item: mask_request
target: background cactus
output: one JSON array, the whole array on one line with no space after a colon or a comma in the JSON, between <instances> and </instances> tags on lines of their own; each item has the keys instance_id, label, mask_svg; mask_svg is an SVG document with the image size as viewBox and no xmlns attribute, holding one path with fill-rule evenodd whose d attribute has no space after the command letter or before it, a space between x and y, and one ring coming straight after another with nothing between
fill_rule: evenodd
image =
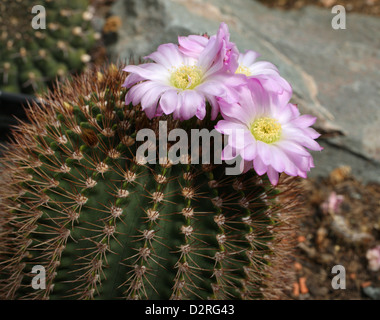
<instances>
[{"instance_id":1,"label":"background cactus","mask_svg":"<svg viewBox=\"0 0 380 320\"><path fill-rule=\"evenodd\" d=\"M0 235L0 297L4 299L35 298L60 299L64 298L101 299L127 298L132 299L182 299L277 298L282 296L290 279L288 266L299 204L296 197L298 191L295 178L284 177L276 189L252 170L240 176L225 176L224 165L178 164L145 164L135 157L138 144L135 140L136 132L143 128L151 128L157 132L159 120L168 120L168 128L213 128L215 123L208 119L179 122L168 116L149 120L139 108L124 104L125 89L121 87L126 75L115 64L104 69L89 71L43 96L41 107L34 105L28 110L29 123L21 123L13 134L13 143L8 147L2 160ZM32 277L31 268L41 264L46 270L46 290L34 290L31 286Z\"/></svg>"},{"instance_id":2,"label":"background cactus","mask_svg":"<svg viewBox=\"0 0 380 320\"><path fill-rule=\"evenodd\" d=\"M81 71L91 59L90 53L96 42L100 38L100 34L95 32L91 26L92 13L88 11L88 1L48 0L35 1L31 0L5 0L0 3L0 90L11 92L19 92L31 94L39 92L58 77L60 80L72 73ZM38 14L32 14L32 8L36 5L42 5L46 10L46 29L32 29L32 19Z\"/></svg>"}]
</instances>

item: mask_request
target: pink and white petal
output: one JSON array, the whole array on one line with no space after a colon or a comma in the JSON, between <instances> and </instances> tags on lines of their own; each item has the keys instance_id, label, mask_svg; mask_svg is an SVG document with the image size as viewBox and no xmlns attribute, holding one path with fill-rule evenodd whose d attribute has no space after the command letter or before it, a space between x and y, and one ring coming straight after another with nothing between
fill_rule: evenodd
<instances>
[{"instance_id":1,"label":"pink and white petal","mask_svg":"<svg viewBox=\"0 0 380 320\"><path fill-rule=\"evenodd\" d=\"M309 158L312 156L304 157L289 151L286 153L291 162L295 164L297 168L301 171L307 172L310 171L310 162Z\"/></svg>"},{"instance_id":2,"label":"pink and white petal","mask_svg":"<svg viewBox=\"0 0 380 320\"><path fill-rule=\"evenodd\" d=\"M270 165L271 163L271 146L261 141L257 141L257 152L261 159L265 165Z\"/></svg>"},{"instance_id":3,"label":"pink and white petal","mask_svg":"<svg viewBox=\"0 0 380 320\"><path fill-rule=\"evenodd\" d=\"M252 100L253 106L252 104L244 105L243 107L248 110L253 114L265 114L269 112L270 112L270 96L269 94L257 79L251 78L249 78L247 82L249 90L251 91Z\"/></svg>"},{"instance_id":4,"label":"pink and white petal","mask_svg":"<svg viewBox=\"0 0 380 320\"><path fill-rule=\"evenodd\" d=\"M279 72L276 66L273 64L269 62L265 61L259 61L249 65L245 65L249 70L252 76L263 75L277 75L280 73Z\"/></svg>"},{"instance_id":5,"label":"pink and white petal","mask_svg":"<svg viewBox=\"0 0 380 320\"><path fill-rule=\"evenodd\" d=\"M283 126L289 126L294 116L293 111L293 110L287 102L285 104L279 103L279 100L275 101L275 96L279 96L278 95L273 93L274 94L271 94L272 101L271 102L271 115ZM288 98L283 99L287 101Z\"/></svg>"},{"instance_id":6,"label":"pink and white petal","mask_svg":"<svg viewBox=\"0 0 380 320\"><path fill-rule=\"evenodd\" d=\"M241 173L245 173L252 169L253 167L253 161L246 161L243 159L240 163L240 171Z\"/></svg>"},{"instance_id":7,"label":"pink and white petal","mask_svg":"<svg viewBox=\"0 0 380 320\"><path fill-rule=\"evenodd\" d=\"M126 93L125 100L126 105L129 105L131 102L134 106L135 105L140 102L142 97L145 93L145 92L149 90L149 83L145 83L149 81L141 83L134 86Z\"/></svg>"},{"instance_id":8,"label":"pink and white petal","mask_svg":"<svg viewBox=\"0 0 380 320\"><path fill-rule=\"evenodd\" d=\"M313 158L311 155L309 158L308 156L309 162L309 166L310 168L314 168L315 167Z\"/></svg>"},{"instance_id":9,"label":"pink and white petal","mask_svg":"<svg viewBox=\"0 0 380 320\"><path fill-rule=\"evenodd\" d=\"M136 66L137 65L132 65L126 66L123 70L127 72L134 73L143 78L149 80L160 81L169 84L169 80L170 76L169 70L163 66L159 64L153 63L146 63L143 68L142 65Z\"/></svg>"},{"instance_id":10,"label":"pink and white petal","mask_svg":"<svg viewBox=\"0 0 380 320\"><path fill-rule=\"evenodd\" d=\"M196 91L201 92L206 95L218 97L224 95L225 93L225 86L222 82L208 80L199 85L195 88Z\"/></svg>"},{"instance_id":11,"label":"pink and white petal","mask_svg":"<svg viewBox=\"0 0 380 320\"><path fill-rule=\"evenodd\" d=\"M177 98L178 100L176 111L175 109L173 113L173 118L176 119L180 119L180 111L182 107L183 103L183 95L179 93L178 94Z\"/></svg>"},{"instance_id":12,"label":"pink and white petal","mask_svg":"<svg viewBox=\"0 0 380 320\"><path fill-rule=\"evenodd\" d=\"M267 174L270 181L273 186L277 185L278 183L279 178L279 174L273 167L269 166L268 167Z\"/></svg>"},{"instance_id":13,"label":"pink and white petal","mask_svg":"<svg viewBox=\"0 0 380 320\"><path fill-rule=\"evenodd\" d=\"M217 117L220 111L220 108L219 103L216 97L210 95L204 94L206 99L209 103L211 106L211 120L215 120Z\"/></svg>"},{"instance_id":14,"label":"pink and white petal","mask_svg":"<svg viewBox=\"0 0 380 320\"><path fill-rule=\"evenodd\" d=\"M213 72L222 69L224 65L223 56L219 54L223 49L224 45L222 39L215 37L211 37L208 42L204 49L199 56L198 66L204 70L208 70L213 68Z\"/></svg>"},{"instance_id":15,"label":"pink and white petal","mask_svg":"<svg viewBox=\"0 0 380 320\"><path fill-rule=\"evenodd\" d=\"M304 134L313 139L316 139L322 135L319 133L314 129L310 127L308 128L304 128L303 130Z\"/></svg>"},{"instance_id":16,"label":"pink and white petal","mask_svg":"<svg viewBox=\"0 0 380 320\"><path fill-rule=\"evenodd\" d=\"M300 170L297 175L300 177L304 178L305 180L307 177L307 172L302 171Z\"/></svg>"},{"instance_id":17,"label":"pink and white petal","mask_svg":"<svg viewBox=\"0 0 380 320\"><path fill-rule=\"evenodd\" d=\"M222 116L226 119L230 119L235 121L239 121L240 123L245 125L247 127L252 120L253 118L250 113L250 109L244 109L238 104L237 103L231 104L228 103L223 100L219 100L220 109Z\"/></svg>"},{"instance_id":18,"label":"pink and white petal","mask_svg":"<svg viewBox=\"0 0 380 320\"><path fill-rule=\"evenodd\" d=\"M293 118L295 118L299 116L300 116L300 112L297 106L297 105L291 103L287 104L289 105L289 107L291 110L293 114Z\"/></svg>"},{"instance_id":19,"label":"pink and white petal","mask_svg":"<svg viewBox=\"0 0 380 320\"><path fill-rule=\"evenodd\" d=\"M286 126L287 127L283 127L283 133L282 133L285 139L288 140L295 142L314 151L321 151L323 148L314 140L306 135L305 134L302 129Z\"/></svg>"},{"instance_id":20,"label":"pink and white petal","mask_svg":"<svg viewBox=\"0 0 380 320\"><path fill-rule=\"evenodd\" d=\"M160 106L164 114L165 113L167 115L172 113L176 110L178 103L178 92L174 89L170 90L167 90L162 96L160 100Z\"/></svg>"},{"instance_id":21,"label":"pink and white petal","mask_svg":"<svg viewBox=\"0 0 380 320\"><path fill-rule=\"evenodd\" d=\"M198 59L201 52L203 51L209 40L207 37L198 35L190 35L186 37L184 36L180 36L178 37L179 49L182 53L187 55L196 59Z\"/></svg>"},{"instance_id":22,"label":"pink and white petal","mask_svg":"<svg viewBox=\"0 0 380 320\"><path fill-rule=\"evenodd\" d=\"M299 172L302 168L303 160L301 159L308 159L309 157L310 156L306 157L287 151L282 150L284 149L279 148L283 153L281 157L282 157L285 168L283 171L287 174L291 176L297 176Z\"/></svg>"},{"instance_id":23,"label":"pink and white petal","mask_svg":"<svg viewBox=\"0 0 380 320\"><path fill-rule=\"evenodd\" d=\"M303 147L297 143L293 141L283 139L277 143L274 144L275 146L280 148L285 152L290 151L299 155L307 157L310 156L309 152Z\"/></svg>"},{"instance_id":24,"label":"pink and white petal","mask_svg":"<svg viewBox=\"0 0 380 320\"><path fill-rule=\"evenodd\" d=\"M274 145L272 145L270 149L271 151L271 153L270 166L276 170L278 172L283 172L285 169L285 165L286 159L285 159L283 151L281 149Z\"/></svg>"},{"instance_id":25,"label":"pink and white petal","mask_svg":"<svg viewBox=\"0 0 380 320\"><path fill-rule=\"evenodd\" d=\"M239 122L228 121L224 120L221 120L215 125L215 129L221 133L229 135L233 134L236 130L240 129L241 130L245 130L248 128L243 124L242 124Z\"/></svg>"},{"instance_id":26,"label":"pink and white petal","mask_svg":"<svg viewBox=\"0 0 380 320\"><path fill-rule=\"evenodd\" d=\"M167 87L166 88L161 86L156 86L147 91L145 95L142 97L141 102L142 109L147 113L147 117L151 119L150 115L154 112L152 111L153 109L155 113L157 107L158 101L163 93L167 90L171 89Z\"/></svg>"},{"instance_id":27,"label":"pink and white petal","mask_svg":"<svg viewBox=\"0 0 380 320\"><path fill-rule=\"evenodd\" d=\"M129 88L138 82L145 80L144 78L136 74L132 73L131 72L126 78L123 84L122 83L122 87Z\"/></svg>"},{"instance_id":28,"label":"pink and white petal","mask_svg":"<svg viewBox=\"0 0 380 320\"><path fill-rule=\"evenodd\" d=\"M228 143L238 150L242 150L243 149L248 145L255 143L256 143L256 141L253 137L250 131L248 131L246 127L245 129L239 129L233 130L232 135L231 133L228 137Z\"/></svg>"},{"instance_id":29,"label":"pink and white petal","mask_svg":"<svg viewBox=\"0 0 380 320\"><path fill-rule=\"evenodd\" d=\"M237 157L238 154L236 149L232 147L232 146L228 144L222 151L221 155L221 159L224 160L231 160Z\"/></svg>"},{"instance_id":30,"label":"pink and white petal","mask_svg":"<svg viewBox=\"0 0 380 320\"><path fill-rule=\"evenodd\" d=\"M198 119L203 120L205 118L207 110L206 111L206 106L204 105L200 105L197 110L197 111L195 115Z\"/></svg>"},{"instance_id":31,"label":"pink and white petal","mask_svg":"<svg viewBox=\"0 0 380 320\"><path fill-rule=\"evenodd\" d=\"M183 62L183 56L181 52L179 50L178 46L172 43L167 43L159 46L156 51L149 55L143 58L146 59L148 58L163 66L168 69L169 69L173 66L180 66Z\"/></svg>"},{"instance_id":32,"label":"pink and white petal","mask_svg":"<svg viewBox=\"0 0 380 320\"><path fill-rule=\"evenodd\" d=\"M148 118L151 119L155 117L156 117L157 112L156 112L157 110L155 109L157 109L155 105L153 103L152 105L146 106L144 110L145 113Z\"/></svg>"},{"instance_id":33,"label":"pink and white petal","mask_svg":"<svg viewBox=\"0 0 380 320\"><path fill-rule=\"evenodd\" d=\"M140 103L142 99L151 89L159 87L161 87L163 91L165 87L158 83L153 81L146 81L132 87L127 93L126 96L126 104L128 104L132 102L133 105Z\"/></svg>"},{"instance_id":34,"label":"pink and white petal","mask_svg":"<svg viewBox=\"0 0 380 320\"><path fill-rule=\"evenodd\" d=\"M257 145L255 140L255 143L253 143L246 145L244 149L240 152L242 158L247 161L253 161L254 159L257 155Z\"/></svg>"},{"instance_id":35,"label":"pink and white petal","mask_svg":"<svg viewBox=\"0 0 380 320\"><path fill-rule=\"evenodd\" d=\"M259 155L253 160L253 165L254 169L259 176L260 174L260 176L266 173L268 168L268 166L264 164Z\"/></svg>"},{"instance_id":36,"label":"pink and white petal","mask_svg":"<svg viewBox=\"0 0 380 320\"><path fill-rule=\"evenodd\" d=\"M302 137L298 137L298 142L305 147L306 147L311 150L316 151L322 151L323 149L324 148L320 146L317 141L313 140L314 139L307 137L306 135Z\"/></svg>"},{"instance_id":37,"label":"pink and white petal","mask_svg":"<svg viewBox=\"0 0 380 320\"><path fill-rule=\"evenodd\" d=\"M301 128L305 128L309 127L313 125L317 119L316 117L309 115L302 115L292 120L291 123L295 126Z\"/></svg>"},{"instance_id":38,"label":"pink and white petal","mask_svg":"<svg viewBox=\"0 0 380 320\"><path fill-rule=\"evenodd\" d=\"M186 90L178 94L182 96L182 104L179 111L179 116L181 120L187 120L191 118L198 113L200 109L205 109L205 97L201 94L193 90Z\"/></svg>"},{"instance_id":39,"label":"pink and white petal","mask_svg":"<svg viewBox=\"0 0 380 320\"><path fill-rule=\"evenodd\" d=\"M154 117L159 117L163 115L164 114L162 109L158 103L157 109L156 107L156 111Z\"/></svg>"},{"instance_id":40,"label":"pink and white petal","mask_svg":"<svg viewBox=\"0 0 380 320\"><path fill-rule=\"evenodd\" d=\"M244 52L246 53L241 53L239 56L239 64L244 66L247 67L253 64L260 55L260 54L251 50L248 50Z\"/></svg>"},{"instance_id":41,"label":"pink and white petal","mask_svg":"<svg viewBox=\"0 0 380 320\"><path fill-rule=\"evenodd\" d=\"M243 74L233 74L233 75L222 72L205 77L207 76L205 74L204 79L207 81L213 81L221 83L225 86L228 87L233 88L237 87L244 86L247 84L247 77Z\"/></svg>"},{"instance_id":42,"label":"pink and white petal","mask_svg":"<svg viewBox=\"0 0 380 320\"><path fill-rule=\"evenodd\" d=\"M259 75L253 77L258 79L266 90L277 95L272 95L272 100L276 105L280 106L284 106L288 103L291 98L293 90L289 83L279 76L275 75Z\"/></svg>"}]
</instances>

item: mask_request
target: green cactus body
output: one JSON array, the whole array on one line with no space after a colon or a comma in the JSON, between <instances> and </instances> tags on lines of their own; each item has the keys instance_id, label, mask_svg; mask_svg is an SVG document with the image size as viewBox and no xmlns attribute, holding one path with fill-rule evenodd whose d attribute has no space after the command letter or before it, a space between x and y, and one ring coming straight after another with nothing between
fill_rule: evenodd
<instances>
[{"instance_id":1,"label":"green cactus body","mask_svg":"<svg viewBox=\"0 0 380 320\"><path fill-rule=\"evenodd\" d=\"M5 0L0 5L0 66L7 62L11 64L11 69L17 71L9 78L7 71L0 68L0 90L31 94L40 93L52 84L57 78L61 80L71 74L83 71L90 61L90 55L96 45L100 35L93 30L90 19L92 14L88 12L88 0L79 1L59 0L52 1L46 0L39 1L25 0L21 1ZM46 29L32 29L32 19L38 17L31 12L34 5L44 6L46 13ZM36 74L42 73L43 77L33 81L27 75L31 73ZM52 53L53 57L49 54L45 57L40 54L41 50Z\"/></svg>"},{"instance_id":2,"label":"green cactus body","mask_svg":"<svg viewBox=\"0 0 380 320\"><path fill-rule=\"evenodd\" d=\"M273 189L268 182L253 171L237 176L225 176L225 165L185 163L173 164L164 157L156 164L147 163L136 157L136 149L140 145L135 138L140 129L149 128L159 133L159 121L167 120L169 130L180 126L189 132L189 128L212 128L214 124L211 120L178 122L169 117L148 120L140 108L124 105L125 90L121 86L125 75L112 64L104 70L89 71L42 97L42 107L34 106L28 111L31 124L21 124L13 135L14 141L8 148L2 162L0 234L0 297L6 299L35 298L61 299L65 298L96 299L247 299L280 297L290 278L287 268L296 215L295 186L294 179L285 178L279 189ZM34 290L31 285L36 264L46 269L46 289Z\"/></svg>"}]
</instances>

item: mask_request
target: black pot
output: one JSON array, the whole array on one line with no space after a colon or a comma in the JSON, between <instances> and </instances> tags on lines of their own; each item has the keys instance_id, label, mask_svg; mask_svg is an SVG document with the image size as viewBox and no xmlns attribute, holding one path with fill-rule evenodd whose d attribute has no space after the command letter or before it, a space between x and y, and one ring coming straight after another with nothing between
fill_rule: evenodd
<instances>
[{"instance_id":1,"label":"black pot","mask_svg":"<svg viewBox=\"0 0 380 320\"><path fill-rule=\"evenodd\" d=\"M28 103L32 103L33 101L37 101L35 97L28 95L15 93L11 93L5 92L0 90L0 142L5 142L9 141L10 127L17 124L16 118L23 120L27 120L24 108L28 106Z\"/></svg>"}]
</instances>

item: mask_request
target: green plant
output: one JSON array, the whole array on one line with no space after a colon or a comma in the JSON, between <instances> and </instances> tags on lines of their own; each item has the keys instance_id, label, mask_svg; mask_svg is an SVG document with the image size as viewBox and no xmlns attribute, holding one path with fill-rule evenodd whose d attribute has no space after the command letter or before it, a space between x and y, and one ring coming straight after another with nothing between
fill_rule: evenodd
<instances>
[{"instance_id":1,"label":"green plant","mask_svg":"<svg viewBox=\"0 0 380 320\"><path fill-rule=\"evenodd\" d=\"M75 1L59 0L43 0L38 2L30 0L5 0L0 3L0 90L11 92L32 94L43 90L57 78L61 80L73 73L82 71L90 59L90 53L100 35L94 31L90 22L92 14L88 10L88 0ZM46 29L33 29L32 20L43 14L40 10L33 14L32 9L36 4L45 8Z\"/></svg>"},{"instance_id":2,"label":"green plant","mask_svg":"<svg viewBox=\"0 0 380 320\"><path fill-rule=\"evenodd\" d=\"M136 134L140 129L149 128L157 132L160 120L167 120L169 130L180 126L189 132L190 128L213 128L215 122L209 119L178 122L167 116L149 120L139 106L125 105L124 100L126 90L121 87L125 74L113 64L101 70L91 70L69 81L41 97L42 106L32 105L27 111L30 123L21 123L13 133L13 142L8 146L2 161L0 233L0 297L4 299L35 298L60 299L64 298L99 299L127 298L132 299L184 299L275 298L282 297L291 276L288 266L299 207L297 197L298 187L295 179L285 176L275 190L265 178L260 177L252 170L238 176L225 176L225 165L171 164L168 160L157 164L144 163L136 157ZM34 265L44 266L46 273L46 289L34 290L31 285Z\"/></svg>"}]
</instances>

